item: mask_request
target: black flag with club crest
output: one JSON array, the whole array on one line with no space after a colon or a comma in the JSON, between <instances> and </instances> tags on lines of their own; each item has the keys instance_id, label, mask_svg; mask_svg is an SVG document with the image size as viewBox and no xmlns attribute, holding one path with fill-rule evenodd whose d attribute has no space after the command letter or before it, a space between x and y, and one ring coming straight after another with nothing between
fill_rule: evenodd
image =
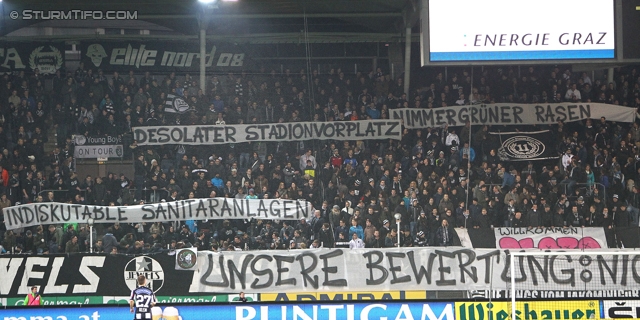
<instances>
[{"instance_id":1,"label":"black flag with club crest","mask_svg":"<svg viewBox=\"0 0 640 320\"><path fill-rule=\"evenodd\" d=\"M504 132L490 133L498 136L501 145L498 151L498 155L502 161L525 161L540 160L557 159L559 156L556 149L553 134L548 130L544 131L526 132Z\"/></svg>"},{"instance_id":2,"label":"black flag with club crest","mask_svg":"<svg viewBox=\"0 0 640 320\"><path fill-rule=\"evenodd\" d=\"M183 97L171 94L168 94L165 100L165 106L164 111L167 113L177 113L182 114L188 111L192 110L192 109Z\"/></svg>"}]
</instances>

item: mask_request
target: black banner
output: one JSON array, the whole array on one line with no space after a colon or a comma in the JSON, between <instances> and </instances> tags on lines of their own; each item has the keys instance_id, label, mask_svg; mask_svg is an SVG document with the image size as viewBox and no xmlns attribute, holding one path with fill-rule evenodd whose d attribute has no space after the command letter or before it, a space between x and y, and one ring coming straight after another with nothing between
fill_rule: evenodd
<instances>
[{"instance_id":1,"label":"black banner","mask_svg":"<svg viewBox=\"0 0 640 320\"><path fill-rule=\"evenodd\" d=\"M2 278L8 280L0 282L0 297L6 297L25 296L29 291L31 286L38 286L42 295L79 295L126 296L136 287L135 281L140 273L147 277L149 286L158 294L166 293L167 295L188 294L191 272L174 270L175 257L164 254L137 257L121 255L76 255L41 256L7 255L0 257L0 269L3 274Z\"/></svg>"},{"instance_id":2,"label":"black banner","mask_svg":"<svg viewBox=\"0 0 640 320\"><path fill-rule=\"evenodd\" d=\"M540 160L555 159L559 157L555 147L553 134L548 131L526 132L513 132L491 133L499 136L501 146L498 151L499 158L504 161L525 161Z\"/></svg>"},{"instance_id":3,"label":"black banner","mask_svg":"<svg viewBox=\"0 0 640 320\"><path fill-rule=\"evenodd\" d=\"M64 43L60 42L5 42L0 45L0 74L10 74L14 72L25 71L32 72L37 68L42 75L53 74L64 66Z\"/></svg>"},{"instance_id":4,"label":"black banner","mask_svg":"<svg viewBox=\"0 0 640 320\"><path fill-rule=\"evenodd\" d=\"M80 46L82 61L89 68L99 68L107 72L117 71L126 73L130 70L164 72L198 72L200 61L200 47L198 41L181 42L161 41L130 42L124 41L115 42L105 41L83 41ZM240 71L249 67L249 58L246 46L238 46L230 44L210 43L206 46L205 64L208 70L233 71Z\"/></svg>"},{"instance_id":5,"label":"black banner","mask_svg":"<svg viewBox=\"0 0 640 320\"><path fill-rule=\"evenodd\" d=\"M168 94L165 101L165 107L164 111L168 113L177 113L182 114L188 111L192 111L196 109L187 103L183 97L171 94Z\"/></svg>"},{"instance_id":6,"label":"black banner","mask_svg":"<svg viewBox=\"0 0 640 320\"><path fill-rule=\"evenodd\" d=\"M640 30L640 0L625 0L620 2L622 3L622 8L621 12L622 16L622 25L623 47L623 55L624 59L640 59L640 37L638 37L638 30Z\"/></svg>"}]
</instances>

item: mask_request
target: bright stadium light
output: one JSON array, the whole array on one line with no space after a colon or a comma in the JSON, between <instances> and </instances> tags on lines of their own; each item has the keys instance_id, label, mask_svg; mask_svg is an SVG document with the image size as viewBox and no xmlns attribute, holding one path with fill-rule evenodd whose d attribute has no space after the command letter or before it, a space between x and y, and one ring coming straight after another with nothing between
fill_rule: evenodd
<instances>
[{"instance_id":1,"label":"bright stadium light","mask_svg":"<svg viewBox=\"0 0 640 320\"><path fill-rule=\"evenodd\" d=\"M215 2L218 0L197 0L201 3L206 4L210 4Z\"/></svg>"}]
</instances>

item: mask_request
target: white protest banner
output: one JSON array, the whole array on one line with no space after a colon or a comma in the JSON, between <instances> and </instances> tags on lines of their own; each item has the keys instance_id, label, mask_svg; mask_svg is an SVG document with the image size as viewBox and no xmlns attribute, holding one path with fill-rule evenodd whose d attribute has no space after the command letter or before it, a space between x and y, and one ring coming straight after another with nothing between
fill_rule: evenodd
<instances>
[{"instance_id":1,"label":"white protest banner","mask_svg":"<svg viewBox=\"0 0 640 320\"><path fill-rule=\"evenodd\" d=\"M32 285L40 285L39 292L49 297L118 296L136 287L137 276L143 274L147 275L149 287L159 296L171 296L177 298L172 303L195 302L184 297L197 298L211 294L210 299L223 292L249 292L253 294L267 293L269 297L259 296L264 301L309 301L311 294L319 300L358 300L369 298L381 300L394 299L425 299L425 291L460 291L473 292L476 297L504 299L509 297L511 279L509 250L489 249L472 249L457 247L417 247L413 248L356 249L327 249L232 251L198 251L196 270L177 270L175 252L131 256L127 255L93 254L54 255L0 254L1 279L16 279L0 282L0 298L23 299ZM615 250L617 255L613 256L602 250L565 250L551 253L533 250L545 254L516 258L515 265L516 297L529 299L560 298L601 298L640 299L640 250ZM567 256L569 251L580 255Z\"/></svg>"},{"instance_id":2,"label":"white protest banner","mask_svg":"<svg viewBox=\"0 0 640 320\"><path fill-rule=\"evenodd\" d=\"M299 200L260 199L207 198L209 199L195 199L130 206L104 206L56 203L33 203L10 207L3 209L7 230L43 224L74 223L87 223L88 219L94 219L94 223L111 223L162 222L182 220L200 220L249 219L253 218L262 219L295 220L311 217L311 206L308 202Z\"/></svg>"},{"instance_id":3,"label":"white protest banner","mask_svg":"<svg viewBox=\"0 0 640 320\"><path fill-rule=\"evenodd\" d=\"M189 292L194 293L204 292L245 291L260 293L314 291L376 291L405 290L409 288L419 288L423 290L466 290L470 287L482 288L487 286L492 278L495 284L505 266L504 256L500 250L476 250L464 248L388 248L383 249L313 249L282 251L257 251L239 252L198 252L198 270L194 272Z\"/></svg>"},{"instance_id":4,"label":"white protest banner","mask_svg":"<svg viewBox=\"0 0 640 320\"><path fill-rule=\"evenodd\" d=\"M593 249L608 248L605 234L603 228L555 227L535 227L533 228L494 228L496 243L496 248L503 249L539 249L543 250L556 249Z\"/></svg>"},{"instance_id":5,"label":"white protest banner","mask_svg":"<svg viewBox=\"0 0 640 320\"><path fill-rule=\"evenodd\" d=\"M555 124L559 121L568 122L578 121L591 118L596 120L604 116L608 121L625 122L633 122L636 118L636 109L628 107L598 103L568 103L546 104L517 104L500 103L496 104L486 104L466 106L455 106L427 109L404 108L391 110L390 118L402 120L405 128L424 128L448 125L453 126L464 126L466 121L470 121L471 125L512 125Z\"/></svg>"},{"instance_id":6,"label":"white protest banner","mask_svg":"<svg viewBox=\"0 0 640 320\"><path fill-rule=\"evenodd\" d=\"M259 141L267 141L271 142L307 140L311 139L328 140L332 139L339 140L401 139L402 133L401 122L397 120L364 120L360 121L320 122L302 122L258 124L224 125L162 126L140 127L134 128L134 138L140 146L171 144L205 145Z\"/></svg>"},{"instance_id":7,"label":"white protest banner","mask_svg":"<svg viewBox=\"0 0 640 320\"><path fill-rule=\"evenodd\" d=\"M366 291L392 291L413 288L429 291L434 290L485 290L489 287L504 292L509 290L511 279L509 250L491 249L473 249L457 247L426 248L343 249L315 249L293 250L198 252L197 271L193 272L189 293L206 293L240 291L259 293ZM624 291L636 290L640 284L639 268L640 256L637 251L628 250L629 254L615 257L605 254L591 255L587 249L582 256L574 256L570 260L561 251L556 255L522 257L518 258L515 276L518 287L535 292L553 289L556 294L566 291L578 291L583 294L606 295L605 290Z\"/></svg>"}]
</instances>

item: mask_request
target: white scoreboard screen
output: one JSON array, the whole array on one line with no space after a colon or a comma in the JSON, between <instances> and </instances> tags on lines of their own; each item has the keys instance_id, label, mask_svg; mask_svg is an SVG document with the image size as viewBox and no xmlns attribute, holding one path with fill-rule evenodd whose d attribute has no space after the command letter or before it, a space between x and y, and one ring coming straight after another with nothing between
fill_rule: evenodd
<instances>
[{"instance_id":1,"label":"white scoreboard screen","mask_svg":"<svg viewBox=\"0 0 640 320\"><path fill-rule=\"evenodd\" d=\"M501 61L546 60L604 59L615 59L615 47L614 0L538 0L534 1L514 0L428 0L428 19L422 23L428 23L429 62Z\"/></svg>"}]
</instances>

